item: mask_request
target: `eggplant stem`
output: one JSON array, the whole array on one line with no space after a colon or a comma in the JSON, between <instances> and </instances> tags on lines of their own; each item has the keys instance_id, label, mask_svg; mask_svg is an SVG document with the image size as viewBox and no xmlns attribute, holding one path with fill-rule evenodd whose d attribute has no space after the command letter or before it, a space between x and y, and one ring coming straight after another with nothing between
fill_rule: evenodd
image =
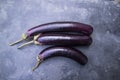
<instances>
[{"instance_id":1,"label":"eggplant stem","mask_svg":"<svg viewBox=\"0 0 120 80\"><path fill-rule=\"evenodd\" d=\"M37 35L33 37L35 38L33 40L23 44L24 45L19 46L18 49L20 49L22 47L32 43L37 44L41 44L35 40L38 38L40 34Z\"/></svg>"},{"instance_id":2,"label":"eggplant stem","mask_svg":"<svg viewBox=\"0 0 120 80\"><path fill-rule=\"evenodd\" d=\"M34 43L34 40L33 40L31 41L30 41L26 43L25 43L22 45L17 48L19 49L29 44Z\"/></svg>"},{"instance_id":3,"label":"eggplant stem","mask_svg":"<svg viewBox=\"0 0 120 80\"><path fill-rule=\"evenodd\" d=\"M32 71L33 71L38 68L40 64L42 61L39 57L38 55L37 58L37 62L33 68L32 67Z\"/></svg>"},{"instance_id":4,"label":"eggplant stem","mask_svg":"<svg viewBox=\"0 0 120 80\"><path fill-rule=\"evenodd\" d=\"M22 38L14 42L9 44L11 46L12 46L26 39L27 37L24 33L20 36L22 36Z\"/></svg>"},{"instance_id":5,"label":"eggplant stem","mask_svg":"<svg viewBox=\"0 0 120 80\"><path fill-rule=\"evenodd\" d=\"M25 39L22 39L18 40L14 42L9 44L11 46L12 46L24 40Z\"/></svg>"}]
</instances>

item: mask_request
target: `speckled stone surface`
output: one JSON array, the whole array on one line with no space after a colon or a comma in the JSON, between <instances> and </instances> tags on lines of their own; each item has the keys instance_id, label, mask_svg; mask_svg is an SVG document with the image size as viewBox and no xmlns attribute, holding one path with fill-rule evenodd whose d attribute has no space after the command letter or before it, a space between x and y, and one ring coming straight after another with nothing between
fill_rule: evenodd
<instances>
[{"instance_id":1,"label":"speckled stone surface","mask_svg":"<svg viewBox=\"0 0 120 80\"><path fill-rule=\"evenodd\" d=\"M0 0L0 80L120 80L120 9L119 0L65 0ZM30 45L25 47L21 49L17 49L18 46L22 44L22 43L16 45L11 47L7 43L12 42L20 38L21 33L23 33L28 29L32 27L40 24L49 22L53 22L54 21L75 21L84 23L92 25L94 29L94 31L92 35L93 41L92 45L88 47L75 47L77 48L83 52L88 57L89 61L87 65L83 66L72 60L67 58L61 57L57 57L49 59L43 62L36 71L32 72L31 70L33 66L34 66L36 61L36 57L39 53L42 50L49 46L42 46Z\"/></svg>"}]
</instances>

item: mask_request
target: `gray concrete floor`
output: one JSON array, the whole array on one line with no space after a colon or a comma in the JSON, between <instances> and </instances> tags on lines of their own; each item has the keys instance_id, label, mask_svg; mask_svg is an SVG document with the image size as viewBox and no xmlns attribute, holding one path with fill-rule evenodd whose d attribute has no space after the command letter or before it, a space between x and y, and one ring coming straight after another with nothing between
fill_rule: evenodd
<instances>
[{"instance_id":1,"label":"gray concrete floor","mask_svg":"<svg viewBox=\"0 0 120 80\"><path fill-rule=\"evenodd\" d=\"M0 80L120 80L120 9L119 0L114 0L116 1L110 0L0 0ZM92 25L94 29L94 31L92 35L93 41L92 45L88 47L75 47L77 48L83 52L88 57L89 61L87 65L83 66L72 60L67 58L61 57L57 57L49 59L43 62L36 71L32 72L31 70L34 65L36 61L36 57L39 53L42 50L49 46L42 46L30 45L25 47L21 49L17 49L18 46L22 44L23 43L13 46L14 47L8 46L8 42L12 42L20 38L21 33L23 33L28 29L32 27L40 24L49 22L53 22L54 21L75 21Z\"/></svg>"}]
</instances>

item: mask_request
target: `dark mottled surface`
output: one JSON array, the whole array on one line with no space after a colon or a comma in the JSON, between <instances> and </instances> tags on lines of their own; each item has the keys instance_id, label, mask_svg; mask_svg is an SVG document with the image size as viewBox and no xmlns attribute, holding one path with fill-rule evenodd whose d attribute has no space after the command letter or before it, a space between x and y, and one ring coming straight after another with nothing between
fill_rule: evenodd
<instances>
[{"instance_id":1,"label":"dark mottled surface","mask_svg":"<svg viewBox=\"0 0 120 80\"><path fill-rule=\"evenodd\" d=\"M66 0L68 1L62 0L0 0L0 80L120 80L120 4L119 6L120 1L118 0ZM44 23L54 21L66 21L68 20L81 22L92 25L94 28L94 33L92 34L93 40L93 44L89 47L76 47L78 48L88 56L89 61L87 65L86 66L82 66L70 59L59 57L49 59L43 62L39 68L34 72L31 71L31 69L34 65L36 61L36 59L35 59L39 52L47 46L41 46L31 45L27 46L22 49L17 49L17 46L22 45L20 44L16 45L12 47L7 45L10 42L12 42L18 39L19 39L20 35L28 29L34 26Z\"/></svg>"}]
</instances>

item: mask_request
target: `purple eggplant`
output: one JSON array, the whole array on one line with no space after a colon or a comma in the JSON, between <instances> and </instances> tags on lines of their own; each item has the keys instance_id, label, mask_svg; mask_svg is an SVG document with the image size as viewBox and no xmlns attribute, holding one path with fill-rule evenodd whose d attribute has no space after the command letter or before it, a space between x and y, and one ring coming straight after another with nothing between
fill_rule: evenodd
<instances>
[{"instance_id":1,"label":"purple eggplant","mask_svg":"<svg viewBox=\"0 0 120 80\"><path fill-rule=\"evenodd\" d=\"M20 48L31 43L43 45L57 45L72 46L87 46L91 44L92 42L92 38L89 36L85 36L84 34L84 36L72 34L60 34L48 33L50 34L46 33L44 34L40 34L34 37L34 40L24 44L18 47L19 48Z\"/></svg>"},{"instance_id":2,"label":"purple eggplant","mask_svg":"<svg viewBox=\"0 0 120 80\"><path fill-rule=\"evenodd\" d=\"M85 24L77 22L74 22L67 21L63 22L53 22L40 25L37 26L30 29L26 32L26 36L29 36L27 37L32 36L39 34L39 33L54 32L76 32L83 33L87 35L90 35L93 31L93 30L92 26Z\"/></svg>"},{"instance_id":3,"label":"purple eggplant","mask_svg":"<svg viewBox=\"0 0 120 80\"><path fill-rule=\"evenodd\" d=\"M33 71L39 66L41 62L46 60L46 59L58 56L66 57L72 59L81 64L84 65L88 62L88 60L87 56L84 55L81 51L71 47L55 46L51 46L53 47L49 47L40 52L38 56L37 57L38 62L34 68L33 67Z\"/></svg>"}]
</instances>

